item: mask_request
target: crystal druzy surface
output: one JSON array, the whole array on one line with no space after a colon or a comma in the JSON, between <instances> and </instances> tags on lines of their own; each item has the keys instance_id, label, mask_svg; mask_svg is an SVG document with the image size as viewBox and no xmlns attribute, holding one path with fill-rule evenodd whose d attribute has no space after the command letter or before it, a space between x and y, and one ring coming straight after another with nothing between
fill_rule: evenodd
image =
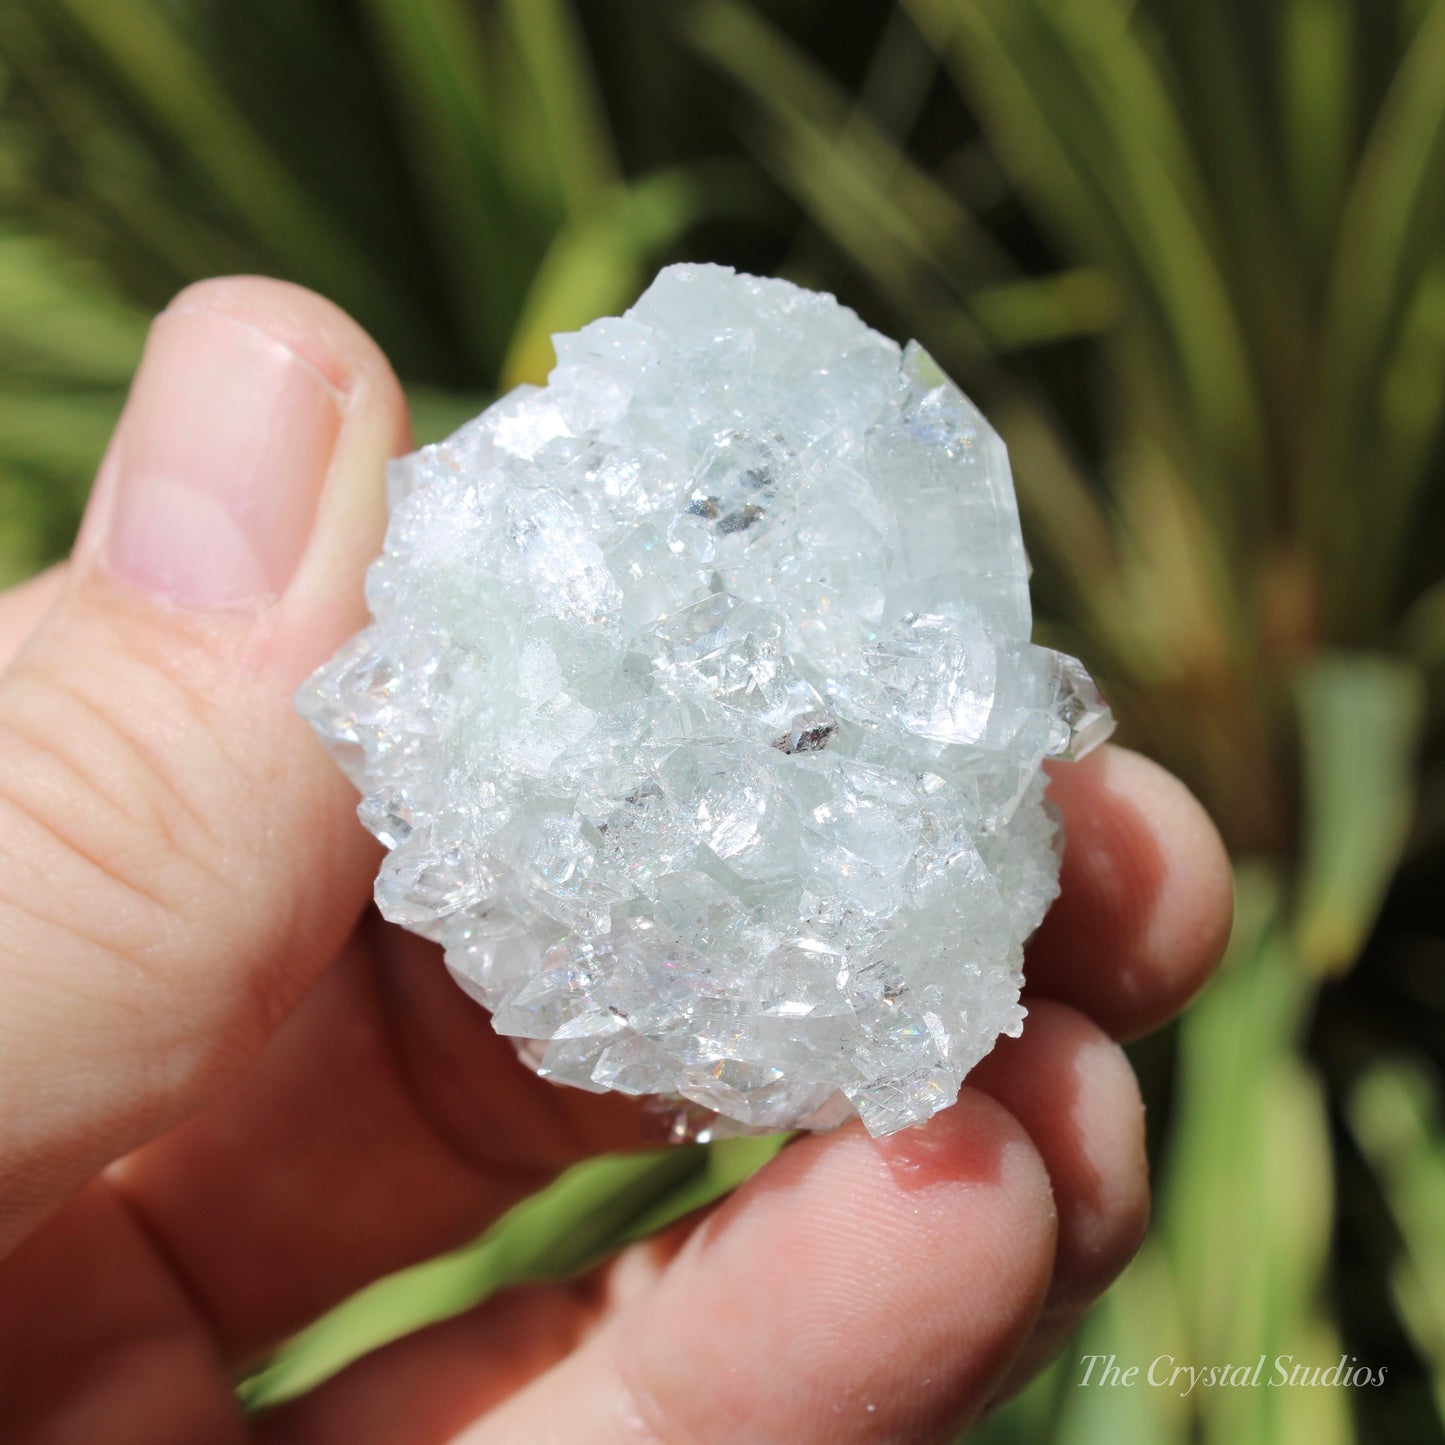
<instances>
[{"instance_id":1,"label":"crystal druzy surface","mask_svg":"<svg viewBox=\"0 0 1445 1445\"><path fill-rule=\"evenodd\" d=\"M828 296L710 266L669 267L627 314L561 337L548 387L518 387L449 439L393 465L390 532L366 588L374 622L303 687L298 704L364 793L360 818L390 850L376 888L385 916L444 944L448 968L541 1075L576 1087L687 1100L743 1127L828 1126L857 1112L875 1135L925 1119L954 1100L963 1077L1003 1033L1019 1031L1022 948L1056 893L1061 837L1044 795L1043 759L1078 756L1110 731L1109 714L1077 661L1031 645L1028 574L1005 447L980 413L915 343L901 349Z\"/></svg>"}]
</instances>

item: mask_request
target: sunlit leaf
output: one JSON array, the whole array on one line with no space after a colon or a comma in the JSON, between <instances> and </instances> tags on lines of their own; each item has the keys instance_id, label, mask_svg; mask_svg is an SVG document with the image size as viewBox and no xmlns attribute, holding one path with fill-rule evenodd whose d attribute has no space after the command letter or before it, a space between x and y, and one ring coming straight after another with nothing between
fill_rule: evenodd
<instances>
[{"instance_id":1,"label":"sunlit leaf","mask_svg":"<svg viewBox=\"0 0 1445 1445\"><path fill-rule=\"evenodd\" d=\"M502 370L503 389L524 382L544 382L553 360L551 335L574 330L599 316L616 314L636 300L657 260L702 218L738 210L747 194L735 169L694 166L658 171L616 191L605 204L561 228L543 257L524 302Z\"/></svg>"},{"instance_id":2,"label":"sunlit leaf","mask_svg":"<svg viewBox=\"0 0 1445 1445\"><path fill-rule=\"evenodd\" d=\"M1336 1330L1321 1305L1332 1218L1331 1149L1323 1083L1297 1051L1311 989L1282 926L1282 890L1273 874L1252 868L1241 873L1235 935L1219 977L1181 1023L1177 1118L1164 1180L1160 1227L1178 1283L1186 1363L1273 1360L1279 1355L1331 1360L1338 1354ZM1287 1439L1350 1440L1349 1412L1338 1391L1243 1388L1208 1391L1193 1402L1209 1445L1268 1445Z\"/></svg>"},{"instance_id":3,"label":"sunlit leaf","mask_svg":"<svg viewBox=\"0 0 1445 1445\"><path fill-rule=\"evenodd\" d=\"M549 174L555 177L560 198L573 218L585 215L603 203L617 178L617 164L611 150L607 121L572 9L562 0L503 0L503 9L516 42L519 58L535 91L541 123L549 143L551 162Z\"/></svg>"},{"instance_id":4,"label":"sunlit leaf","mask_svg":"<svg viewBox=\"0 0 1445 1445\"><path fill-rule=\"evenodd\" d=\"M698 1148L632 1156L608 1156L579 1165L546 1190L517 1206L475 1244L384 1278L342 1304L294 1338L239 1387L240 1398L250 1410L271 1407L315 1387L354 1360L402 1336L470 1309L500 1290L528 1280L565 1278L587 1266L620 1243L637 1220L705 1167L705 1150Z\"/></svg>"},{"instance_id":5,"label":"sunlit leaf","mask_svg":"<svg viewBox=\"0 0 1445 1445\"><path fill-rule=\"evenodd\" d=\"M149 321L144 312L120 299L91 268L56 245L36 236L0 230L0 357L13 379L17 370L32 378L46 377L69 384L125 386L139 358Z\"/></svg>"},{"instance_id":6,"label":"sunlit leaf","mask_svg":"<svg viewBox=\"0 0 1445 1445\"><path fill-rule=\"evenodd\" d=\"M1349 1102L1348 1115L1355 1138L1374 1169L1405 1246L1393 1271L1392 1286L1401 1323L1431 1372L1435 1406L1441 1425L1445 1427L1445 1142L1438 1084L1417 1062L1382 1059L1359 1081Z\"/></svg>"},{"instance_id":7,"label":"sunlit leaf","mask_svg":"<svg viewBox=\"0 0 1445 1445\"><path fill-rule=\"evenodd\" d=\"M1296 925L1297 947L1310 966L1321 972L1339 971L1351 965L1372 925L1405 845L1414 803L1414 758L1421 718L1422 690L1418 674L1405 664L1377 656L1338 654L1320 658L1298 684L1299 724L1303 750L1305 831Z\"/></svg>"}]
</instances>

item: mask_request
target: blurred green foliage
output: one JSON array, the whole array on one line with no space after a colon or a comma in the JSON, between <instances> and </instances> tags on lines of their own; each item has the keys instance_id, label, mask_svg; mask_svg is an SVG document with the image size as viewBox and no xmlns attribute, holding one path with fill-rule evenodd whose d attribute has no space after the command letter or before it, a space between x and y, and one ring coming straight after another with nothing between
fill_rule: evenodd
<instances>
[{"instance_id":1,"label":"blurred green foliage","mask_svg":"<svg viewBox=\"0 0 1445 1445\"><path fill-rule=\"evenodd\" d=\"M1123 736L1181 773L1218 818L1239 864L1239 923L1222 976L1179 1026L1134 1050L1149 1102L1159 1217L1139 1258L1052 1371L977 1433L987 1441L1420 1441L1445 1422L1445 924L1445 560L1440 421L1445 384L1445 0L860 0L843 14L824 0L489 0L9 0L0 19L0 578L17 578L63 553L153 310L186 281L225 270L278 273L326 291L378 335L409 386L419 435L438 436L501 388L546 372L549 334L625 305L660 261L693 254L833 288L885 331L917 335L984 404L1010 442L1032 555L1041 632L1091 660L1124 722ZM516 1280L577 1270L629 1233L716 1195L767 1157L771 1144L602 1165L523 1207L471 1250L380 1285L313 1329L247 1387L253 1404L302 1389L360 1351ZM1093 1391L1074 1387L1081 1351L1210 1363L1284 1354L1326 1363L1344 1351L1390 1375L1379 1391Z\"/></svg>"}]
</instances>

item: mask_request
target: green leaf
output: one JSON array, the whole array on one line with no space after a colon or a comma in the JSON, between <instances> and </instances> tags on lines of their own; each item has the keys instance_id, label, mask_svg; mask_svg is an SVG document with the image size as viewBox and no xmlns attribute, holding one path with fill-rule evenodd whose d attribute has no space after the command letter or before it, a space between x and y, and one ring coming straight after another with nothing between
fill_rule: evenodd
<instances>
[{"instance_id":1,"label":"green leaf","mask_svg":"<svg viewBox=\"0 0 1445 1445\"><path fill-rule=\"evenodd\" d=\"M345 304L387 314L390 309L390 289L385 279L324 207L317 204L218 84L167 9L151 0L53 0L84 35L135 104L168 132L196 175L230 210L240 224L274 248L301 277L328 286Z\"/></svg>"},{"instance_id":2,"label":"green leaf","mask_svg":"<svg viewBox=\"0 0 1445 1445\"><path fill-rule=\"evenodd\" d=\"M857 90L853 108L856 115L867 117L880 132L892 138L901 148L925 109L938 67L936 58L903 8L895 6L887 18Z\"/></svg>"},{"instance_id":3,"label":"green leaf","mask_svg":"<svg viewBox=\"0 0 1445 1445\"><path fill-rule=\"evenodd\" d=\"M574 220L603 204L617 180L617 164L610 147L607 121L574 12L563 0L502 0L502 8L516 44L518 57L536 94L542 130L546 135L559 198Z\"/></svg>"},{"instance_id":4,"label":"green leaf","mask_svg":"<svg viewBox=\"0 0 1445 1445\"><path fill-rule=\"evenodd\" d=\"M1230 296L1261 393L1261 426L1272 424L1282 382L1297 371L1308 352L1308 328L1318 257L1302 251L1290 208L1289 169L1278 143L1275 96L1269 82L1270 56L1257 54L1272 37L1273 10L1227 0L1206 7L1189 0L1162 0L1149 8L1152 26L1138 13L1131 28L1145 41L1155 40L1164 53L1155 60L1198 176L1192 179L1195 210Z\"/></svg>"},{"instance_id":5,"label":"green leaf","mask_svg":"<svg viewBox=\"0 0 1445 1445\"><path fill-rule=\"evenodd\" d=\"M1230 295L1214 255L1197 167L1182 124L1149 51L1127 23L1125 7L1114 4L1069 5L1056 0L908 0L909 7L976 105L1015 184L1052 223L1068 248L1119 270L1153 326L1159 358L1177 374L1179 389L1198 419L1198 436L1253 476L1261 470L1263 427L1250 383L1251 367ZM1241 488L1233 497L1217 492L1204 499L1213 511L1237 510L1249 496Z\"/></svg>"},{"instance_id":6,"label":"green leaf","mask_svg":"<svg viewBox=\"0 0 1445 1445\"><path fill-rule=\"evenodd\" d=\"M1296 690L1303 757L1305 829L1295 922L1295 945L1306 964L1317 973L1338 972L1352 965L1372 925L1404 848L1414 806L1414 764L1423 707L1423 690L1418 673L1406 664L1373 655L1337 654L1322 656L1303 675Z\"/></svg>"},{"instance_id":7,"label":"green leaf","mask_svg":"<svg viewBox=\"0 0 1445 1445\"><path fill-rule=\"evenodd\" d=\"M607 204L561 228L546 251L527 294L502 371L503 390L522 382L542 383L554 360L550 338L560 332L575 330L599 316L615 315L635 300L657 258L669 251L698 220L744 209L749 195L735 168L696 165L658 171L614 192Z\"/></svg>"},{"instance_id":8,"label":"green leaf","mask_svg":"<svg viewBox=\"0 0 1445 1445\"><path fill-rule=\"evenodd\" d=\"M1069 1388L1063 1398L1063 1416L1053 1434L1024 1436L1021 1444L1047 1438L1051 1445L1111 1445L1118 1441L1183 1442L1189 1439L1192 1404L1176 1391L1146 1385L1120 1388L1081 1387L1085 1355L1113 1356L1126 1367L1136 1364L1144 1375L1158 1355L1179 1352L1184 1336L1176 1287L1165 1250L1159 1239L1152 1236L1091 1316L1064 1356Z\"/></svg>"},{"instance_id":9,"label":"green leaf","mask_svg":"<svg viewBox=\"0 0 1445 1445\"><path fill-rule=\"evenodd\" d=\"M362 0L385 67L405 144L429 207L433 242L444 266L465 349L477 367L479 380L490 380L514 321L530 259L516 243L515 230L526 229L526 218L512 205L499 162L497 131L502 124L530 124L529 116L498 118L485 34L476 8L463 0Z\"/></svg>"},{"instance_id":10,"label":"green leaf","mask_svg":"<svg viewBox=\"0 0 1445 1445\"><path fill-rule=\"evenodd\" d=\"M501 1290L525 1281L565 1278L588 1267L622 1242L645 1213L707 1167L704 1148L680 1148L646 1154L604 1157L576 1166L553 1185L515 1207L475 1244L382 1279L340 1305L282 1347L265 1367L240 1384L237 1394L249 1410L268 1408L308 1391L365 1354L417 1330L465 1312Z\"/></svg>"},{"instance_id":11,"label":"green leaf","mask_svg":"<svg viewBox=\"0 0 1445 1445\"><path fill-rule=\"evenodd\" d=\"M1362 392L1359 377L1377 364L1388 332L1431 249L1429 242L1441 222L1441 164L1445 154L1445 42L1445 0L1434 0L1392 82L1368 140L1342 214L1327 324L1330 340L1325 354L1336 366L1334 396L1357 396Z\"/></svg>"},{"instance_id":12,"label":"green leaf","mask_svg":"<svg viewBox=\"0 0 1445 1445\"><path fill-rule=\"evenodd\" d=\"M845 92L818 66L753 11L730 0L707 0L684 9L683 31L690 44L746 90L768 123L749 128L749 141L772 173L895 301L913 311L932 297L931 327L938 327L937 302L957 310L954 326L966 325L967 291L980 280L1013 280L1018 269L965 208L923 171L861 111L852 106ZM959 339L975 350L982 344L976 334Z\"/></svg>"},{"instance_id":13,"label":"green leaf","mask_svg":"<svg viewBox=\"0 0 1445 1445\"><path fill-rule=\"evenodd\" d=\"M1445 1141L1438 1086L1420 1063L1406 1060L1382 1060L1374 1064L1356 1086L1349 1101L1348 1116L1354 1136L1374 1170L1401 1237L1403 1249L1392 1272L1391 1284L1401 1325L1430 1371L1437 1414L1445 1426Z\"/></svg>"},{"instance_id":14,"label":"green leaf","mask_svg":"<svg viewBox=\"0 0 1445 1445\"><path fill-rule=\"evenodd\" d=\"M145 312L122 301L108 289L96 271L54 243L32 235L0 230L0 357L13 384L16 372L57 384L125 387L139 358L150 320Z\"/></svg>"},{"instance_id":15,"label":"green leaf","mask_svg":"<svg viewBox=\"0 0 1445 1445\"><path fill-rule=\"evenodd\" d=\"M1354 99L1353 21L1356 7L1351 0L1287 0L1281 8L1281 121L1288 162L1287 172L1302 233L1318 259L1326 255L1347 179Z\"/></svg>"},{"instance_id":16,"label":"green leaf","mask_svg":"<svg viewBox=\"0 0 1445 1445\"><path fill-rule=\"evenodd\" d=\"M420 447L445 439L483 410L494 399L488 395L462 393L427 387L410 386L405 389L412 428L414 445Z\"/></svg>"},{"instance_id":17,"label":"green leaf","mask_svg":"<svg viewBox=\"0 0 1445 1445\"><path fill-rule=\"evenodd\" d=\"M1445 682L1445 578L1440 578L1412 603L1401 622L1401 641L1424 675L1435 678L1436 682Z\"/></svg>"},{"instance_id":18,"label":"green leaf","mask_svg":"<svg viewBox=\"0 0 1445 1445\"><path fill-rule=\"evenodd\" d=\"M1445 218L1445 188L1440 184L1445 150L1445 0L1433 0L1388 88L1344 204L1322 327L1318 406L1302 416L1304 468L1311 478L1309 524L1328 565L1338 574L1333 621L1346 636L1378 620L1388 601L1389 559L1382 556L1380 525L1392 537L1398 525L1399 506L1387 505L1384 523L1377 522L1373 488L1359 485L1363 468L1376 473L1373 439L1379 381L1390 387L1399 374L1388 361L1403 321L1407 327L1407 346L1415 343L1407 319L1425 269L1437 265ZM1393 498L1407 485L1387 476L1383 479ZM1433 297L1424 303L1433 313Z\"/></svg>"},{"instance_id":19,"label":"green leaf","mask_svg":"<svg viewBox=\"0 0 1445 1445\"><path fill-rule=\"evenodd\" d=\"M1367 526L1358 546L1364 558L1363 574L1375 580L1372 589L1382 612L1396 603L1395 586L1408 568L1421 504L1438 474L1433 468L1445 414L1440 401L1445 392L1445 260L1437 260L1424 272L1402 315L1395 346L1385 362L1381 388L1379 453L1373 473Z\"/></svg>"},{"instance_id":20,"label":"green leaf","mask_svg":"<svg viewBox=\"0 0 1445 1445\"><path fill-rule=\"evenodd\" d=\"M15 393L0 392L0 455L9 466L41 471L55 480L50 485L67 488L73 495L85 495L126 398L123 389L90 391Z\"/></svg>"},{"instance_id":21,"label":"green leaf","mask_svg":"<svg viewBox=\"0 0 1445 1445\"><path fill-rule=\"evenodd\" d=\"M157 299L203 273L258 270L254 250L238 237L221 234L202 210L214 210L214 204L194 204L203 188L192 184L181 205L176 203L174 135L168 165L162 158L152 128L137 123L136 107L125 105L124 89L110 82L108 61L66 22L64 12L23 0L10 8L0 7L0 55L12 75L17 114L7 130L3 151L12 169L5 188L7 205L30 229L43 231L124 275ZM57 174L67 176L67 185L57 186Z\"/></svg>"},{"instance_id":22,"label":"green leaf","mask_svg":"<svg viewBox=\"0 0 1445 1445\"><path fill-rule=\"evenodd\" d=\"M1001 394L991 405L991 415L1001 435L1006 437L1029 555L1041 564L1036 586L1056 588L1062 600L1056 612L1078 630L1080 639L1065 646L1101 665L1100 650L1118 645L1118 632L1108 626L1107 617L1119 608L1119 550L1106 507L1070 451L1056 421L1029 398L1000 388Z\"/></svg>"},{"instance_id":23,"label":"green leaf","mask_svg":"<svg viewBox=\"0 0 1445 1445\"><path fill-rule=\"evenodd\" d=\"M1170 1151L1160 1189L1159 1226L1179 1288L1182 1333L1173 1352L1188 1363L1254 1361L1288 1354L1310 1362L1337 1358L1337 1331L1320 1303L1329 1254L1333 1199L1330 1134L1323 1081L1300 1056L1300 1041L1313 991L1282 923L1283 888L1273 871L1253 867L1240 870L1235 934L1218 978L1180 1022L1176 1113ZM1190 1398L1208 1445L1271 1445L1282 1440L1346 1441L1351 1437L1350 1413L1338 1390L1226 1389L1198 1392Z\"/></svg>"},{"instance_id":24,"label":"green leaf","mask_svg":"<svg viewBox=\"0 0 1445 1445\"><path fill-rule=\"evenodd\" d=\"M973 293L970 304L991 345L993 351L1000 353L1092 335L1112 329L1121 319L1122 299L1113 275L1099 267L1080 267L1047 275L982 287Z\"/></svg>"},{"instance_id":25,"label":"green leaf","mask_svg":"<svg viewBox=\"0 0 1445 1445\"><path fill-rule=\"evenodd\" d=\"M644 1239L731 1193L776 1156L793 1135L776 1134L759 1137L741 1137L718 1140L707 1146L704 1166L659 1198L629 1225L626 1234L628 1240Z\"/></svg>"}]
</instances>

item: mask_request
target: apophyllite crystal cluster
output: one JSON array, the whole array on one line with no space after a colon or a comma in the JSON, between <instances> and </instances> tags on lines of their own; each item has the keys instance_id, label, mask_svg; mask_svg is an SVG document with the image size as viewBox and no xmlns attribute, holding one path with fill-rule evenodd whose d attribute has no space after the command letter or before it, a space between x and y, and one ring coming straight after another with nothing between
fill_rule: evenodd
<instances>
[{"instance_id":1,"label":"apophyllite crystal cluster","mask_svg":"<svg viewBox=\"0 0 1445 1445\"><path fill-rule=\"evenodd\" d=\"M365 794L359 815L390 850L376 887L384 915L443 944L448 967L542 1076L585 1089L659 1096L748 1128L828 1126L857 1113L875 1135L926 1119L955 1099L961 1080L1001 1034L1018 1032L1023 945L1057 892L1060 833L1045 798L1044 758L1077 756L1109 733L1109 714L1077 661L1031 644L1028 574L1005 446L980 413L915 343L901 349L828 296L712 266L668 267L627 314L560 337L549 385L515 389L448 440L394 464L387 542L367 581L373 623L300 691L299 706Z\"/></svg>"}]
</instances>

